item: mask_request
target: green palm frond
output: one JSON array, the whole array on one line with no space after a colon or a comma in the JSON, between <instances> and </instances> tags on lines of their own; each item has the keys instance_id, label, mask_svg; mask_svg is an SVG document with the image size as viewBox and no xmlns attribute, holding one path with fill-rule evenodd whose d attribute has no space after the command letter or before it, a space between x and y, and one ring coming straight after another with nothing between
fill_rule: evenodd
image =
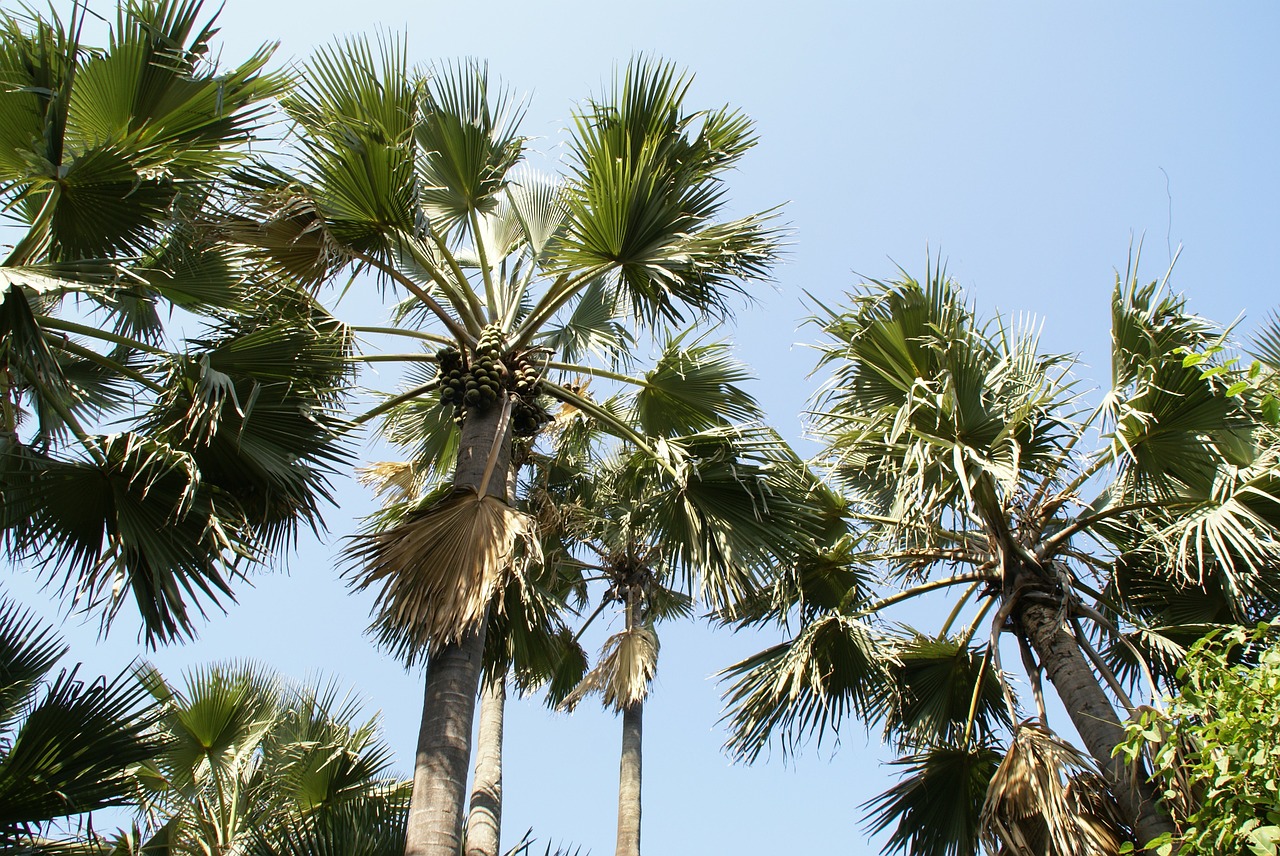
<instances>
[{"instance_id":1,"label":"green palm frond","mask_svg":"<svg viewBox=\"0 0 1280 856\"><path fill-rule=\"evenodd\" d=\"M908 633L894 643L894 659L886 665L892 679L882 703L887 712L885 719L886 737L902 745L961 745L970 731L978 743L986 745L999 728L1012 728L1001 684L1003 677L996 672L982 647L967 645L956 639L931 637L907 628Z\"/></svg>"},{"instance_id":2,"label":"green palm frond","mask_svg":"<svg viewBox=\"0 0 1280 856\"><path fill-rule=\"evenodd\" d=\"M643 374L643 384L634 394L635 421L645 435L652 437L670 437L693 434L733 423L747 423L761 420L764 415L761 407L741 385L751 377L745 366L732 359L728 343L707 342L705 336L686 342L689 334L685 332L668 338L652 368Z\"/></svg>"},{"instance_id":3,"label":"green palm frond","mask_svg":"<svg viewBox=\"0 0 1280 856\"><path fill-rule=\"evenodd\" d=\"M732 682L725 696L730 735L725 748L736 758L752 763L774 738L779 739L784 755L793 754L810 737L816 734L819 743L828 732L834 734L847 715L873 723L883 715L876 703L882 697L889 677L886 667L893 653L868 624L837 614L828 614L804 626L794 638L754 655L722 671L719 676Z\"/></svg>"},{"instance_id":4,"label":"green palm frond","mask_svg":"<svg viewBox=\"0 0 1280 856\"><path fill-rule=\"evenodd\" d=\"M524 141L517 131L524 111L502 84L490 81L487 66L472 59L436 68L424 87L414 134L422 155L418 167L423 190L421 201L435 229L445 233L474 214L491 212L496 206L498 192L504 188L508 171L520 160Z\"/></svg>"},{"instance_id":5,"label":"green palm frond","mask_svg":"<svg viewBox=\"0 0 1280 856\"><path fill-rule=\"evenodd\" d=\"M1000 762L1000 753L992 745L940 746L894 761L894 765L903 768L902 779L890 789L864 804L868 814L868 828L873 835L897 823L881 852L911 854L915 856L975 856L979 855L979 807Z\"/></svg>"},{"instance_id":6,"label":"green palm frond","mask_svg":"<svg viewBox=\"0 0 1280 856\"><path fill-rule=\"evenodd\" d=\"M86 683L74 668L50 675L55 662L67 649L49 626L8 600L0 602L0 714L0 846L8 848L26 843L49 821L72 817L101 808L126 805L131 799L129 768L150 758L166 744L164 738L153 730L159 712L144 689L127 674Z\"/></svg>"},{"instance_id":7,"label":"green palm frond","mask_svg":"<svg viewBox=\"0 0 1280 856\"><path fill-rule=\"evenodd\" d=\"M627 66L607 100L593 101L576 117L572 156L575 175L566 198L569 213L565 238L556 250L556 263L565 269L616 272L616 284L637 317L651 321L661 318L679 322L684 312L722 314L727 310L725 294L743 290L738 280L764 277L777 252L778 234L766 213L719 224L713 220L724 205L724 189L719 177L753 142L747 121L725 115L687 112L683 102L690 81L669 65L638 58Z\"/></svg>"}]
</instances>

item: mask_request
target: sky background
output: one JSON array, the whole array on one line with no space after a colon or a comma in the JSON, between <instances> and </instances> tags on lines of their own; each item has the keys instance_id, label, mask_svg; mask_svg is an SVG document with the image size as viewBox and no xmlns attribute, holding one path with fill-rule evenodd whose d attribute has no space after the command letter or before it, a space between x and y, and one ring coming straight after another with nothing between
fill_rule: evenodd
<instances>
[{"instance_id":1,"label":"sky background","mask_svg":"<svg viewBox=\"0 0 1280 856\"><path fill-rule=\"evenodd\" d=\"M753 388L780 430L804 449L802 411L816 389L805 293L831 305L864 277L923 276L926 256L939 256L983 313L1032 314L1042 321L1045 349L1080 354L1085 389L1106 383L1110 291L1132 248L1142 241L1142 278L1160 278L1180 245L1184 248L1171 280L1201 315L1250 331L1280 302L1270 265L1280 244L1280 166L1277 162L1280 6L1261 3L891 3L747 2L547 3L315 2L226 0L218 43L226 62L242 61L261 41L280 40L279 62L304 59L315 47L351 33L406 33L415 62L475 55L529 102L525 131L553 165L574 104L606 88L614 69L639 51L673 60L695 74L692 106L737 105L756 121L760 142L729 180L735 214L779 206L792 235L786 258L724 334L760 378ZM717 671L778 638L668 626L645 723L644 848L650 854L821 852L875 853L883 839L867 840L858 806L894 783L886 751L855 722L784 766L778 750L752 767L735 766L724 756ZM334 556L372 502L363 489L342 480L325 539L306 541L272 573L257 574L224 616L212 613L197 642L145 653L128 612L106 638L36 590L30 572L0 578L14 597L58 617L86 674L115 673L144 654L172 678L191 664L252 657L295 677L329 675L381 712L387 737L408 772L421 704L421 679L384 656L363 636L371 599L350 595L338 578ZM600 856L612 852L620 721L588 701L573 716L547 713L536 699L508 704L504 842L512 845L529 826L541 841L564 840ZM370 312L371 290L337 305L340 318ZM98 0L94 10L113 18L113 7Z\"/></svg>"}]
</instances>

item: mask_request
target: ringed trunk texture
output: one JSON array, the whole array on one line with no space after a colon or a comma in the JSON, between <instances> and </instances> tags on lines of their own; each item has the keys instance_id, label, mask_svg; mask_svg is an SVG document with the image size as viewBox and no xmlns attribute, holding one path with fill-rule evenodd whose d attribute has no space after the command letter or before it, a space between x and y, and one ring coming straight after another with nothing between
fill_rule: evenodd
<instances>
[{"instance_id":1,"label":"ringed trunk texture","mask_svg":"<svg viewBox=\"0 0 1280 856\"><path fill-rule=\"evenodd\" d=\"M433 646L428 658L423 709L415 762L414 781L406 833L405 856L457 856L462 847L462 833L467 794L466 787L486 628L483 622L456 643ZM455 487L473 488L509 501L507 490L511 450L508 409L496 405L483 413L470 413L463 423L454 481Z\"/></svg>"},{"instance_id":2,"label":"ringed trunk texture","mask_svg":"<svg viewBox=\"0 0 1280 856\"><path fill-rule=\"evenodd\" d=\"M1112 757L1112 751L1124 738L1124 727L1071 633L1066 630L1053 606L1025 601L1020 608L1021 626L1055 687L1085 746L1104 771L1122 812L1133 825L1139 847L1165 832L1176 832L1171 820L1157 807L1154 791L1142 770L1127 766L1120 757Z\"/></svg>"},{"instance_id":3,"label":"ringed trunk texture","mask_svg":"<svg viewBox=\"0 0 1280 856\"><path fill-rule=\"evenodd\" d=\"M502 761L504 714L506 695L505 679L485 682L482 686L480 697L480 719L477 742L475 770L466 829L465 856L498 856L501 832L502 790Z\"/></svg>"},{"instance_id":4,"label":"ringed trunk texture","mask_svg":"<svg viewBox=\"0 0 1280 856\"><path fill-rule=\"evenodd\" d=\"M640 856L641 820L642 738L642 725L643 703L637 703L625 709L622 716L622 750L620 764L616 856Z\"/></svg>"}]
</instances>

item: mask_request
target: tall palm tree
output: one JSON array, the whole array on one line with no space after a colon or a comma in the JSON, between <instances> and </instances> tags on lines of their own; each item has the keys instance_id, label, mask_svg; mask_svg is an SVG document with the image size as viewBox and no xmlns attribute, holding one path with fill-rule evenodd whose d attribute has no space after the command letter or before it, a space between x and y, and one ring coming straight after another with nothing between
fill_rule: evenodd
<instances>
[{"instance_id":1,"label":"tall palm tree","mask_svg":"<svg viewBox=\"0 0 1280 856\"><path fill-rule=\"evenodd\" d=\"M78 4L69 18L0 12L0 202L17 239L0 266L0 535L11 560L31 561L54 579L74 602L99 610L107 623L132 595L150 644L193 634L195 615L234 596L232 583L246 565L289 542L299 524L319 525L318 505L327 495L324 471L342 457L334 444L336 421L328 412L345 380L348 333L283 279L262 286L262 271L208 224L227 199L229 176L286 79L264 70L272 50L265 46L240 65L220 70L209 61L214 19L201 23L200 0L144 0L121 4L104 49L81 44L84 7ZM183 345L161 320L176 308L195 315Z\"/></svg>"},{"instance_id":2,"label":"tall palm tree","mask_svg":"<svg viewBox=\"0 0 1280 856\"><path fill-rule=\"evenodd\" d=\"M625 359L631 331L664 320L728 312L727 297L766 272L777 248L766 214L725 221L723 175L754 143L750 122L733 110L691 111L684 105L690 81L668 65L646 60L631 62L606 98L589 101L574 119L567 177L542 178L523 165L522 110L477 62L442 65L430 77L409 68L404 43L388 39L376 49L356 39L318 53L284 104L297 126L298 163L288 172L265 166L256 176L260 189L256 210L242 220L241 237L267 251L279 272L321 283L354 271L371 271L400 298L401 326L381 331L431 349L392 357L440 369L404 398L438 396L446 404L421 431L446 491L366 546L364 584L378 588L382 619L399 624L430 652L406 852L453 856L459 846L472 725L489 604L528 525L507 498L512 434L537 430L539 393L595 412L611 425L618 420L545 374L567 362L599 354L608 372Z\"/></svg>"},{"instance_id":3,"label":"tall palm tree","mask_svg":"<svg viewBox=\"0 0 1280 856\"><path fill-rule=\"evenodd\" d=\"M278 852L312 836L333 844L347 837L349 847L360 841L383 841L373 832L402 833L409 785L390 774L390 749L380 738L377 718L361 719L357 703L340 696L333 685L296 685L282 680L265 668L250 664L227 664L195 669L186 675L182 687L174 687L152 667L139 668L137 678L163 709L156 731L165 739L165 749L137 766L133 774L139 806L139 823L122 848L142 853L161 848L170 853L206 856L237 852Z\"/></svg>"},{"instance_id":4,"label":"tall palm tree","mask_svg":"<svg viewBox=\"0 0 1280 856\"><path fill-rule=\"evenodd\" d=\"M1112 380L1102 404L1090 412L1080 403L1069 358L1041 353L1032 328L982 322L944 272L863 286L844 309L823 309L822 362L833 374L813 419L827 446L820 461L848 499L855 532L816 558L807 574L781 582L772 614L799 613L803 623L792 639L731 668L732 747L741 757L754 758L778 730L791 742L836 725L846 713L884 726L888 739L904 753L905 779L871 804L875 829L898 821L886 849L931 854L976 853L980 821L1012 853L1029 852L1106 853L1121 839L1107 803L1142 845L1170 827L1143 773L1113 756L1139 675L1147 685L1173 672L1183 642L1216 621L1275 615L1280 600L1273 568L1277 541L1277 432L1223 351L1223 333L1193 314L1162 284L1140 285L1132 267L1112 295ZM937 634L886 622L893 606L932 592L959 592ZM1001 638L1011 638L1029 677L1038 715L1023 723L1001 657ZM1052 681L1089 756L1082 756L1048 731L1040 675Z\"/></svg>"},{"instance_id":5,"label":"tall palm tree","mask_svg":"<svg viewBox=\"0 0 1280 856\"><path fill-rule=\"evenodd\" d=\"M79 818L96 809L127 805L132 799L130 769L163 749L163 737L153 730L160 711L127 671L114 679L85 682L74 667L52 675L52 670L68 649L50 626L8 599L0 601L0 848L36 852L56 850L59 842L43 838L51 822Z\"/></svg>"},{"instance_id":6,"label":"tall palm tree","mask_svg":"<svg viewBox=\"0 0 1280 856\"><path fill-rule=\"evenodd\" d=\"M542 464L531 494L547 564L564 564L604 589L587 625L614 603L621 613L622 629L606 641L596 665L560 703L569 709L594 692L623 719L616 852L621 856L638 856L640 849L643 708L657 667L659 621L691 617L697 604L733 616L742 603L754 600L779 568L811 549L821 521L820 494L804 466L775 433L761 426L762 410L740 384L747 374L722 345L678 336L670 339L640 389L605 401L604 408L626 417L638 432L676 450L691 474L683 487L650 457L629 443L600 435L585 418L575 442L573 426L559 425L561 439ZM667 387L679 390L673 397L657 392ZM551 700L563 694L552 686Z\"/></svg>"}]
</instances>

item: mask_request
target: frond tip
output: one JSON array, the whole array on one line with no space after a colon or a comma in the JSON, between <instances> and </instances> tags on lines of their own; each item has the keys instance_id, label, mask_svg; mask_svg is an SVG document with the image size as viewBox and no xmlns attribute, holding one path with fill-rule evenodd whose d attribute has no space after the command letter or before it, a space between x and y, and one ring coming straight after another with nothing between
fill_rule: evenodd
<instances>
[{"instance_id":1,"label":"frond tip","mask_svg":"<svg viewBox=\"0 0 1280 856\"><path fill-rule=\"evenodd\" d=\"M387 530L355 539L345 554L357 566L347 575L355 590L378 586L375 624L390 632L408 650L422 649L429 644L453 644L479 625L497 589L514 569L518 545L530 541L531 525L527 516L493 496L479 496L471 490L460 490Z\"/></svg>"}]
</instances>

